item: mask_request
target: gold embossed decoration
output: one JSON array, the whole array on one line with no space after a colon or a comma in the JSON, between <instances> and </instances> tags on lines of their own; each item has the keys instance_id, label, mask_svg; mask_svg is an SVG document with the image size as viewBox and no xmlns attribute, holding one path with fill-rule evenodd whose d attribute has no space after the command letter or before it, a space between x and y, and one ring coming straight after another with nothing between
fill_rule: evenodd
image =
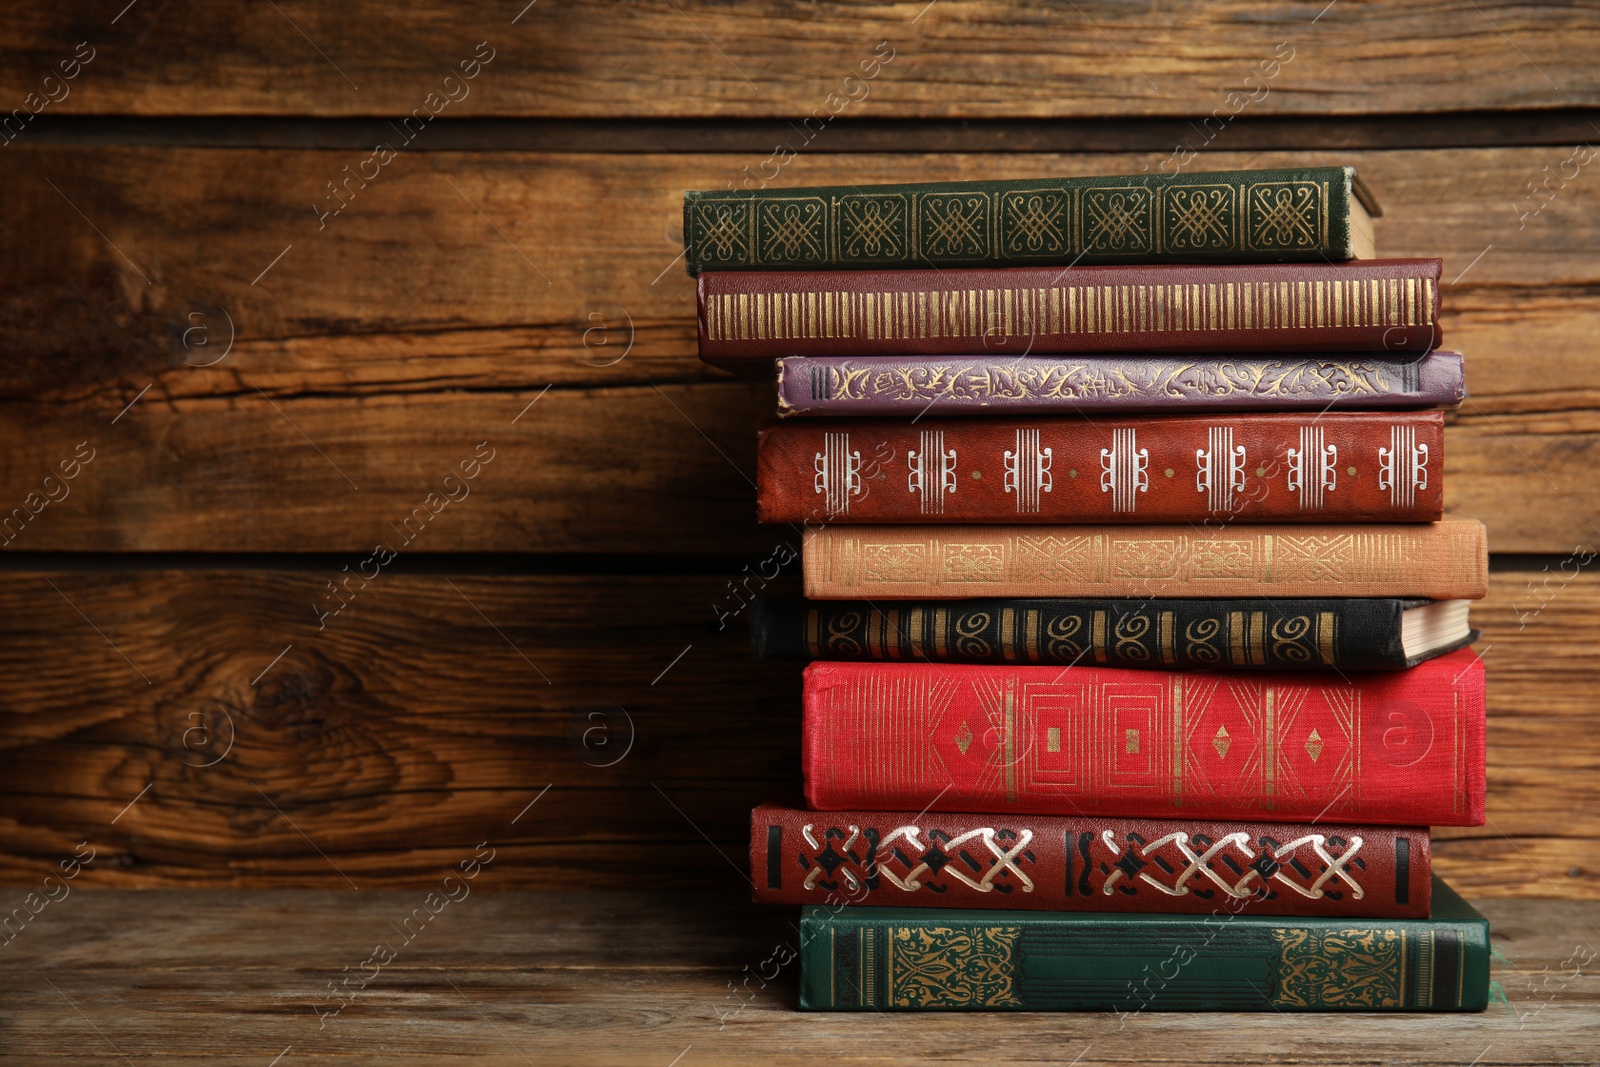
<instances>
[{"instance_id":1,"label":"gold embossed decoration","mask_svg":"<svg viewBox=\"0 0 1600 1067\"><path fill-rule=\"evenodd\" d=\"M892 1007L919 1008L996 1008L1021 1007L1023 1003L1016 989L1015 945L1023 930L1016 926L984 926L960 928L916 926L888 928L887 978L889 1002Z\"/></svg>"},{"instance_id":2,"label":"gold embossed decoration","mask_svg":"<svg viewBox=\"0 0 1600 1067\"><path fill-rule=\"evenodd\" d=\"M1404 932L1392 929L1313 930L1302 928L1274 928L1271 933L1282 954L1274 1003L1279 1007L1365 1009L1398 1008L1404 1006Z\"/></svg>"},{"instance_id":3,"label":"gold embossed decoration","mask_svg":"<svg viewBox=\"0 0 1600 1067\"><path fill-rule=\"evenodd\" d=\"M959 288L951 275L915 294L896 283L863 291L749 292L722 291L704 294L706 338L715 341L826 339L830 340L919 342L935 337L993 344L1041 336L1145 333L1217 334L1236 330L1414 325L1431 322L1435 299L1432 278L1373 281L1365 292L1355 279L1290 285L1267 278L1202 284L1120 284L1095 275L1062 273L1047 286L1004 285L980 289ZM1128 217L1106 217L1107 240L1130 241ZM852 259L864 265L907 262L903 255ZM872 231L882 236L889 224L880 218Z\"/></svg>"},{"instance_id":4,"label":"gold embossed decoration","mask_svg":"<svg viewBox=\"0 0 1600 1067\"><path fill-rule=\"evenodd\" d=\"M1119 615L1114 625L1112 637L1114 641L1115 653L1120 659L1131 662L1149 662L1152 657L1151 648L1142 643L1150 635L1152 627L1152 617L1143 613L1133 615Z\"/></svg>"},{"instance_id":5,"label":"gold embossed decoration","mask_svg":"<svg viewBox=\"0 0 1600 1067\"><path fill-rule=\"evenodd\" d=\"M1070 198L1064 189L1005 193L1001 198L1002 247L1005 254L1018 259L1036 257L1063 256L1069 254Z\"/></svg>"},{"instance_id":6,"label":"gold embossed decoration","mask_svg":"<svg viewBox=\"0 0 1600 1067\"><path fill-rule=\"evenodd\" d=\"M944 580L952 582L997 582L1005 577L1006 547L1003 543L946 545L943 554Z\"/></svg>"},{"instance_id":7,"label":"gold embossed decoration","mask_svg":"<svg viewBox=\"0 0 1600 1067\"><path fill-rule=\"evenodd\" d=\"M1185 655L1197 664L1208 665L1219 665L1222 661L1222 653L1215 643L1222 631L1222 621L1216 617L1206 617L1187 624L1184 629ZM1227 754L1224 748L1221 754Z\"/></svg>"},{"instance_id":8,"label":"gold embossed decoration","mask_svg":"<svg viewBox=\"0 0 1600 1067\"><path fill-rule=\"evenodd\" d=\"M956 639L955 648L961 655L977 659L987 658L995 651L983 637L984 631L991 625L992 617L989 613L980 611L958 615L955 620Z\"/></svg>"},{"instance_id":9,"label":"gold embossed decoration","mask_svg":"<svg viewBox=\"0 0 1600 1067\"><path fill-rule=\"evenodd\" d=\"M986 256L990 250L990 198L985 193L965 193L961 194L925 194L920 203L921 219L920 247L924 256L945 259L972 259Z\"/></svg>"},{"instance_id":10,"label":"gold embossed decoration","mask_svg":"<svg viewBox=\"0 0 1600 1067\"><path fill-rule=\"evenodd\" d=\"M862 625L862 616L860 612L850 611L838 617L829 616L827 641L826 646L830 654L836 656L860 656L864 650L862 643L856 638L855 633Z\"/></svg>"},{"instance_id":11,"label":"gold embossed decoration","mask_svg":"<svg viewBox=\"0 0 1600 1067\"><path fill-rule=\"evenodd\" d=\"M1191 556L1191 573L1195 578L1210 579L1232 579L1247 578L1254 573L1254 557L1255 545L1248 539L1224 539L1214 537L1193 542Z\"/></svg>"},{"instance_id":12,"label":"gold embossed decoration","mask_svg":"<svg viewBox=\"0 0 1600 1067\"><path fill-rule=\"evenodd\" d=\"M720 263L743 263L749 258L751 250L749 234L753 203L747 200L734 202L716 201L697 204L694 216L701 239L710 242L711 258Z\"/></svg>"},{"instance_id":13,"label":"gold embossed decoration","mask_svg":"<svg viewBox=\"0 0 1600 1067\"><path fill-rule=\"evenodd\" d=\"M1149 254L1153 247L1151 190L1141 187L1092 189L1084 193L1084 224L1086 249L1091 252L1105 254Z\"/></svg>"},{"instance_id":14,"label":"gold embossed decoration","mask_svg":"<svg viewBox=\"0 0 1600 1067\"><path fill-rule=\"evenodd\" d=\"M899 195L869 196L841 196L836 205L838 223L840 230L837 241L841 259L854 262L886 262L904 260L908 255L905 237L907 210L906 197Z\"/></svg>"},{"instance_id":15,"label":"gold embossed decoration","mask_svg":"<svg viewBox=\"0 0 1600 1067\"><path fill-rule=\"evenodd\" d=\"M1393 596L1398 588L1420 596L1437 589L1482 589L1482 527L1474 523L1444 523L1401 526L1345 526L1363 533L1289 533L1289 525L1235 530L1240 536L1224 538L1179 526L1109 527L1055 527L1059 534L970 527L931 527L913 539L901 528L862 526L820 528L807 532L806 578L813 596L873 595L875 590L947 597L953 594L927 592L940 586L983 589L991 595L1038 596L1042 582L1070 591L1050 595L1090 596L1103 591L1114 596L1259 596L1281 589L1338 589L1336 596ZM1326 647L1319 632L1318 650L1332 656L1334 634L1329 630Z\"/></svg>"},{"instance_id":16,"label":"gold embossed decoration","mask_svg":"<svg viewBox=\"0 0 1600 1067\"><path fill-rule=\"evenodd\" d=\"M1250 250L1279 252L1314 248L1320 245L1326 222L1327 203L1321 187L1308 182L1257 183L1249 188L1248 199Z\"/></svg>"},{"instance_id":17,"label":"gold embossed decoration","mask_svg":"<svg viewBox=\"0 0 1600 1067\"><path fill-rule=\"evenodd\" d=\"M1046 641L1045 648L1048 656L1055 660L1069 659L1075 661L1085 653L1085 646L1075 639L1083 626L1083 615L1062 615L1047 618L1044 634Z\"/></svg>"},{"instance_id":18,"label":"gold embossed decoration","mask_svg":"<svg viewBox=\"0 0 1600 1067\"><path fill-rule=\"evenodd\" d=\"M905 403L980 406L1000 400L1041 402L1128 398L1184 401L1199 397L1238 400L1258 398L1301 402L1379 396L1401 390L1404 381L1395 364L1381 361L1315 359L1301 361L1209 359L1172 363L1121 362L1109 369L1095 361L1037 356L1014 365L928 360L844 364L828 368L829 382L822 394L831 399L861 400L869 395Z\"/></svg>"},{"instance_id":19,"label":"gold embossed decoration","mask_svg":"<svg viewBox=\"0 0 1600 1067\"><path fill-rule=\"evenodd\" d=\"M928 548L923 542L864 546L863 555L863 577L871 581L920 581L924 577Z\"/></svg>"},{"instance_id":20,"label":"gold embossed decoration","mask_svg":"<svg viewBox=\"0 0 1600 1067\"><path fill-rule=\"evenodd\" d=\"M1121 579L1148 579L1171 578L1180 575L1180 542L1175 539L1130 539L1114 541L1111 546L1111 566L1114 577Z\"/></svg>"},{"instance_id":21,"label":"gold embossed decoration","mask_svg":"<svg viewBox=\"0 0 1600 1067\"><path fill-rule=\"evenodd\" d=\"M1166 242L1168 250L1179 252L1230 252L1236 244L1237 213L1235 209L1235 188L1230 185L1189 185L1165 189Z\"/></svg>"},{"instance_id":22,"label":"gold embossed decoration","mask_svg":"<svg viewBox=\"0 0 1600 1067\"><path fill-rule=\"evenodd\" d=\"M1323 749L1323 743L1319 731L1313 727L1304 745L1305 750L1313 763L1318 762Z\"/></svg>"},{"instance_id":23,"label":"gold embossed decoration","mask_svg":"<svg viewBox=\"0 0 1600 1067\"><path fill-rule=\"evenodd\" d=\"M1094 541L1088 536L1069 537L1022 535L1017 538L1014 578L1019 581L1044 583L1053 582L1087 582L1093 577L1092 556Z\"/></svg>"},{"instance_id":24,"label":"gold embossed decoration","mask_svg":"<svg viewBox=\"0 0 1600 1067\"><path fill-rule=\"evenodd\" d=\"M1337 584L1345 580L1355 558L1353 537L1346 533L1329 536L1280 536L1275 539L1277 578L1280 582Z\"/></svg>"},{"instance_id":25,"label":"gold embossed decoration","mask_svg":"<svg viewBox=\"0 0 1600 1067\"><path fill-rule=\"evenodd\" d=\"M826 240L825 231L826 203L819 198L806 198L801 200L762 203L758 217L758 258L776 263L798 265L823 262L826 258Z\"/></svg>"},{"instance_id":26,"label":"gold embossed decoration","mask_svg":"<svg viewBox=\"0 0 1600 1067\"><path fill-rule=\"evenodd\" d=\"M1275 620L1270 627L1273 657L1286 663L1311 664L1316 654L1310 643L1313 637L1312 621L1309 615L1298 615Z\"/></svg>"}]
</instances>

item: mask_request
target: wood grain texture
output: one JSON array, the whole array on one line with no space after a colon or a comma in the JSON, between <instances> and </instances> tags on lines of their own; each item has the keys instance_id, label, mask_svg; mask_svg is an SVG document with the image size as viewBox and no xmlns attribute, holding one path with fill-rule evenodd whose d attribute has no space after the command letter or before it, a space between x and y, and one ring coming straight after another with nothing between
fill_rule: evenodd
<instances>
[{"instance_id":1,"label":"wood grain texture","mask_svg":"<svg viewBox=\"0 0 1600 1067\"><path fill-rule=\"evenodd\" d=\"M724 182L738 171L727 156L403 152L321 229L312 203L338 204L325 186L366 157L346 152L18 146L0 186L17 219L14 253L0 262L0 441L16 461L0 469L0 500L14 507L82 440L101 447L105 460L34 533L67 550L361 550L480 440L506 441L514 460L486 476L469 522L442 521L429 532L430 551L756 551L766 538L750 521L753 426L773 403L766 391L732 383L694 358L692 287L675 261L682 190ZM1600 186L1583 170L1536 216L1522 187L1571 155L1568 150L1532 148L1349 153L1389 208L1378 235L1385 254L1446 256L1445 338L1468 353L1469 400L1446 440L1448 513L1487 521L1496 551L1567 551L1600 508L1588 473L1599 459L1600 384L1589 351L1600 317ZM796 182L1134 171L1160 160L1136 155L808 156L793 162L783 179ZM1208 154L1205 166L1281 166L1333 161L1316 152ZM552 391L513 426L511 420L548 385Z\"/></svg>"},{"instance_id":2,"label":"wood grain texture","mask_svg":"<svg viewBox=\"0 0 1600 1067\"><path fill-rule=\"evenodd\" d=\"M772 404L770 389L718 384L378 396L152 402L148 395L113 425L117 407L0 405L0 440L16 442L5 499L39 512L7 543L16 549L247 551L336 550L368 555L380 541L394 548L431 551L754 552L773 539L754 523L753 465L757 414ZM62 500L41 510L26 497L85 441L96 451ZM459 467L481 453L493 457L470 482L461 479ZM470 494L440 509L441 496Z\"/></svg>"},{"instance_id":3,"label":"wood grain texture","mask_svg":"<svg viewBox=\"0 0 1600 1067\"><path fill-rule=\"evenodd\" d=\"M299 0L270 5L216 5L197 0L140 4L119 17L122 2L49 7L10 2L5 11L14 61L0 80L0 99L19 99L82 40L100 49L59 107L76 114L197 115L384 115L409 113L482 40L497 54L450 115L609 116L808 116L833 94L858 100L844 110L882 117L956 117L1209 115L1237 92L1248 110L1271 114L1376 114L1482 109L1529 110L1592 104L1600 76L1584 58L1600 46L1600 24L1586 5L1497 4L1460 8L1432 0L1268 8L1241 0L1192 6L954 0L828 5L759 2L642 4L475 2L439 10L361 0L332 7ZM863 89L843 82L884 40L895 56ZM1260 67L1275 57L1293 57L1282 67Z\"/></svg>"},{"instance_id":4,"label":"wood grain texture","mask_svg":"<svg viewBox=\"0 0 1600 1067\"><path fill-rule=\"evenodd\" d=\"M696 361L691 286L678 260L681 192L771 171L768 142L798 146L775 185L1157 170L1177 139L1205 149L1188 169L1354 163L1388 210L1377 231L1385 255L1446 257L1445 337L1468 354L1471 398L1447 428L1447 513L1487 520L1496 552L1568 553L1600 547L1600 371L1600 183L1563 140L1586 140L1600 85L1600 22L1587 5L1442 5L1433 0L1334 6L1027 4L556 3L215 5L190 0L0 6L7 34L0 107L18 108L81 40L98 49L65 98L0 137L7 238L0 275L0 540L13 551L342 552L356 572L381 540L401 557L365 584L339 568L15 570L0 585L0 883L31 885L83 840L99 850L77 885L335 888L311 904L216 896L220 925L190 898L130 897L156 919L141 927L118 898L79 894L27 933L63 997L29 977L0 1014L1 1047L69 1060L108 1052L92 1031L42 1047L66 997L138 1050L259 1062L322 1038L300 996L344 965L244 961L195 993L199 946L251 954L361 943L306 919L357 886L420 889L482 839L497 843L496 885L540 889L678 887L702 894L695 904L586 899L599 913L526 900L492 916L513 970L472 972L500 943L488 935L433 963L467 979L452 1007L422 963L360 1031L337 1027L327 1052L372 1055L422 1005L420 1055L526 1062L477 1023L561 1033L548 1058L585 1059L579 1031L617 1034L612 1060L667 1063L687 1046L737 1055L710 1004L747 963L745 938L776 920L715 902L739 896L747 806L797 788L798 671L749 659L741 629L715 626L740 575L492 577L414 573L418 552L731 553L754 568L787 533L753 524L753 430L773 399ZM1600 633L1600 585L1582 553L1544 573L1497 571L1477 617L1490 670L1490 823L1436 840L1437 868L1474 896L1600 897L1593 646ZM1565 986L1544 1009L1468 1049L1438 1020L1382 1030L1394 1053L1466 1063L1568 1058ZM354 178L370 151L386 120L412 112L482 40L496 51L470 91L364 182ZM792 991L731 1021L773 1061L823 1032L788 1015ZM812 141L795 130L884 39L896 54ZM1202 123L1282 41L1295 55L1213 140ZM1147 1032L1127 1055L1158 1060L1221 1033L1200 1020ZM647 966L563 969L608 928ZM885 1034L903 1052L903 1026L830 1021L830 1041ZM140 990L98 979L143 958L166 970ZM1506 912L1546 941L1576 913ZM262 1048L205 1043L263 1019ZM46 480L86 442L94 456L65 487ZM1062 1030L1014 1059L1060 1058ZM482 447L495 450L474 479L447 483ZM657 1022L674 1037L663 1053L633 1030ZM1542 943L1530 959L1566 960L1572 946ZM182 141L301 147L180 148ZM1264 1019L1294 1043L1301 1022ZM1217 1059L1254 1059L1256 1038ZM1310 1037L1317 1056L1349 1039Z\"/></svg>"},{"instance_id":5,"label":"wood grain texture","mask_svg":"<svg viewBox=\"0 0 1600 1067\"><path fill-rule=\"evenodd\" d=\"M733 607L728 574L669 578L479 577L386 573L350 594L348 606L318 631L315 605L336 573L204 571L10 575L0 590L0 640L8 677L0 720L0 882L29 884L85 839L99 852L81 884L123 886L418 886L450 853L489 838L502 850L496 877L517 888L706 887L741 878L749 806L798 794L799 673L797 664L752 660L739 621L719 632L712 603ZM1578 557L1563 570L1494 573L1490 597L1473 612L1489 674L1489 825L1441 832L1434 861L1441 873L1474 895L1600 896L1600 786L1592 772L1600 747L1589 651L1600 636L1600 577ZM618 713L591 721L593 705L625 708L634 736ZM598 723L588 750L571 739Z\"/></svg>"},{"instance_id":6,"label":"wood grain texture","mask_svg":"<svg viewBox=\"0 0 1600 1067\"><path fill-rule=\"evenodd\" d=\"M1469 111L1410 115L1348 116L1293 114L1259 115L1245 110L1227 124L1225 141L1206 146L1234 151L1344 151L1577 145L1593 135L1600 108L1580 107L1533 111ZM1174 117L984 119L841 118L804 146L806 153L1170 153L1176 144L1196 141L1195 119ZM562 118L480 117L429 124L426 139L413 145L424 151L493 151L628 154L729 154L764 159L778 143L795 138L797 120L776 118ZM396 135L395 128L381 118L178 116L106 116L52 113L49 120L28 128L26 144L66 146L365 150Z\"/></svg>"},{"instance_id":7,"label":"wood grain texture","mask_svg":"<svg viewBox=\"0 0 1600 1067\"><path fill-rule=\"evenodd\" d=\"M3 372L3 396L48 401L127 399L153 380L158 397L236 396L258 387L273 395L541 388L547 383L612 385L725 377L694 360L694 289L681 266L681 197L686 188L722 187L749 161L724 155L402 152L364 187L353 177L342 212L319 223L318 211L339 206L327 183L348 178L371 152L175 148L31 147L13 144L0 185L17 227L14 254L1 263L0 340L14 356ZM1582 380L1573 343L1597 313L1594 292L1600 285L1600 184L1581 168L1537 216L1525 186L1560 168L1569 148L1210 153L1194 166L1212 169L1353 164L1387 207L1377 233L1383 255L1445 258L1445 337L1471 357L1473 378L1511 385L1519 361L1539 352L1569 375L1553 392ZM1162 161L1152 154L1023 154L801 155L782 172L783 184L1127 173Z\"/></svg>"},{"instance_id":8,"label":"wood grain texture","mask_svg":"<svg viewBox=\"0 0 1600 1067\"><path fill-rule=\"evenodd\" d=\"M775 532L756 524L753 478L756 430L774 404L765 384L711 383L347 397L163 399L146 395L133 406L0 404L0 434L11 460L0 474L8 546L19 550L128 551L371 551L379 541L400 546L399 524L451 486L444 480L485 446L496 457L468 487L472 495L439 513L414 543L428 551L629 552L756 552L770 546ZM1445 515L1485 521L1494 552L1562 552L1593 535L1589 517L1600 511L1592 472L1600 456L1592 410L1489 414L1474 398L1445 430ZM87 444L95 457L68 486L69 497L40 508L44 479Z\"/></svg>"},{"instance_id":9,"label":"wood grain texture","mask_svg":"<svg viewBox=\"0 0 1600 1067\"><path fill-rule=\"evenodd\" d=\"M1482 900L1500 956L1490 968L1506 999L1475 1015L1228 1015L1185 1013L1031 1015L1022 1021L993 1012L961 1016L960 1048L924 1015L799 1013L795 964L781 965L794 949L793 908L756 908L729 888L694 894L631 892L564 894L494 891L499 857L475 878L467 895L425 923L413 919L408 942L398 926L423 905L424 892L76 892L47 908L10 944L3 978L7 1054L31 1061L78 1065L117 1057L260 1067L270 1061L408 1064L610 1064L815 1063L818 1049L849 1048L852 1064L931 1063L970 1047L1008 1063L1171 1064L1177 1048L1187 1063L1261 1062L1262 1055L1327 1064L1393 1062L1440 1066L1591 1062L1600 1012L1594 987L1597 905L1587 901ZM388 964L362 966L380 942L397 953ZM351 976L343 1008L328 987Z\"/></svg>"}]
</instances>

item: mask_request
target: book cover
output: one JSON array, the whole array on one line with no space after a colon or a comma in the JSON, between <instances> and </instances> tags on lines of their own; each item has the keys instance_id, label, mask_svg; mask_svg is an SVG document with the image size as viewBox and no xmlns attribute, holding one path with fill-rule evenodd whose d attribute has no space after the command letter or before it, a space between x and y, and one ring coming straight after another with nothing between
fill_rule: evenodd
<instances>
[{"instance_id":1,"label":"book cover","mask_svg":"<svg viewBox=\"0 0 1600 1067\"><path fill-rule=\"evenodd\" d=\"M1185 415L1090 419L1073 415L1027 419L811 420L783 422L760 431L756 491L759 522L772 523L819 519L837 523L1191 523L1210 519L1295 523L1433 522L1443 515L1443 416L1440 412L1340 413L1319 414Z\"/></svg>"},{"instance_id":2,"label":"book cover","mask_svg":"<svg viewBox=\"0 0 1600 1067\"><path fill-rule=\"evenodd\" d=\"M876 357L796 356L777 362L778 416L1050 415L1070 412L1131 414L1188 411L1302 411L1455 408L1466 397L1461 353L1437 350L1412 359L1304 355L1175 357L1150 355L1053 357L1039 356Z\"/></svg>"},{"instance_id":3,"label":"book cover","mask_svg":"<svg viewBox=\"0 0 1600 1067\"><path fill-rule=\"evenodd\" d=\"M1312 261L1372 257L1371 218L1381 212L1350 166L1288 169L1090 177L685 192L683 221L688 271L809 268L822 270L1125 261Z\"/></svg>"},{"instance_id":4,"label":"book cover","mask_svg":"<svg viewBox=\"0 0 1600 1067\"><path fill-rule=\"evenodd\" d=\"M1072 667L814 661L803 672L803 774L807 803L817 811L866 809L1261 820L1275 822L1335 820L1390 825L1482 825L1485 793L1485 708L1483 663L1465 648L1404 671L1343 676L1328 673L1131 670L1082 664Z\"/></svg>"},{"instance_id":5,"label":"book cover","mask_svg":"<svg viewBox=\"0 0 1600 1067\"><path fill-rule=\"evenodd\" d=\"M1423 600L1342 598L1298 599L978 599L947 601L806 600L800 597L769 597L756 600L750 621L752 646L758 658L971 663L1092 664L1138 669L1402 670L1475 641L1475 630L1408 656L1404 640L1404 613L1431 603Z\"/></svg>"},{"instance_id":6,"label":"book cover","mask_svg":"<svg viewBox=\"0 0 1600 1067\"><path fill-rule=\"evenodd\" d=\"M800 923L801 1008L812 1010L927 1010L1110 1011L1124 1016L1142 1011L1483 1011L1489 1002L1489 928L1487 920L1436 877L1432 919L1286 918L1224 911L1204 917L807 906Z\"/></svg>"},{"instance_id":7,"label":"book cover","mask_svg":"<svg viewBox=\"0 0 1600 1067\"><path fill-rule=\"evenodd\" d=\"M1004 357L1092 352L1137 354L1340 352L1392 357L1424 353L1438 345L1440 259L1407 259L1295 264L1098 266L787 272L706 272L697 280L699 356L708 362L734 367L752 362L764 371L773 359L794 356L990 355Z\"/></svg>"},{"instance_id":8,"label":"book cover","mask_svg":"<svg viewBox=\"0 0 1600 1067\"><path fill-rule=\"evenodd\" d=\"M1193 526L933 526L826 525L805 530L802 553L805 596L814 599L957 599L971 597L1417 597L1433 599L1481 599L1486 595L1488 558L1484 526L1470 519L1425 524L1265 526L1209 520Z\"/></svg>"},{"instance_id":9,"label":"book cover","mask_svg":"<svg viewBox=\"0 0 1600 1067\"><path fill-rule=\"evenodd\" d=\"M1430 905L1429 830L1319 823L1286 824L1109 818L859 811L817 812L763 805L751 814L750 872L758 902L940 908L1210 914L1220 908L1247 914L1427 918Z\"/></svg>"}]
</instances>

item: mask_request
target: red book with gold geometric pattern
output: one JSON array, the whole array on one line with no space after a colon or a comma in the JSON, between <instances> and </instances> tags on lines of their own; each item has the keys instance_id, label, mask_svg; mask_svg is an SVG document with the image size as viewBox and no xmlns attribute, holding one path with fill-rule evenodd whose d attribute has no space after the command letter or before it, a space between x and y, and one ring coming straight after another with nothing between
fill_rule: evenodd
<instances>
[{"instance_id":1,"label":"red book with gold geometric pattern","mask_svg":"<svg viewBox=\"0 0 1600 1067\"><path fill-rule=\"evenodd\" d=\"M1485 793L1485 701L1482 663L1466 648L1406 670L1378 675L1156 671L1087 666L1051 667L905 663L814 662L804 674L803 769L807 801L818 811L861 809L1227 819L1280 822L1333 820L1391 825L1482 825Z\"/></svg>"}]
</instances>

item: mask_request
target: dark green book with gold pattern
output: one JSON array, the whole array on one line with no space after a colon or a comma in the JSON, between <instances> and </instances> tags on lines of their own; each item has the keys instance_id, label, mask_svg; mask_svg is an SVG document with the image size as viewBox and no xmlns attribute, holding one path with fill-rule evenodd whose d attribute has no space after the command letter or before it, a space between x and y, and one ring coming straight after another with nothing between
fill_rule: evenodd
<instances>
[{"instance_id":1,"label":"dark green book with gold pattern","mask_svg":"<svg viewBox=\"0 0 1600 1067\"><path fill-rule=\"evenodd\" d=\"M816 906L804 908L800 925L801 1008L816 1010L881 1010L1160 1011L1482 1011L1489 997L1489 927L1485 918L1435 877L1431 920L1317 919L1231 913L1222 907L1212 916L906 909Z\"/></svg>"},{"instance_id":2,"label":"dark green book with gold pattern","mask_svg":"<svg viewBox=\"0 0 1600 1067\"><path fill-rule=\"evenodd\" d=\"M1187 262L1313 262L1374 258L1372 219L1382 211L1351 167L1313 168L1021 180L685 192L684 236L689 274L715 270L811 270Z\"/></svg>"}]
</instances>

